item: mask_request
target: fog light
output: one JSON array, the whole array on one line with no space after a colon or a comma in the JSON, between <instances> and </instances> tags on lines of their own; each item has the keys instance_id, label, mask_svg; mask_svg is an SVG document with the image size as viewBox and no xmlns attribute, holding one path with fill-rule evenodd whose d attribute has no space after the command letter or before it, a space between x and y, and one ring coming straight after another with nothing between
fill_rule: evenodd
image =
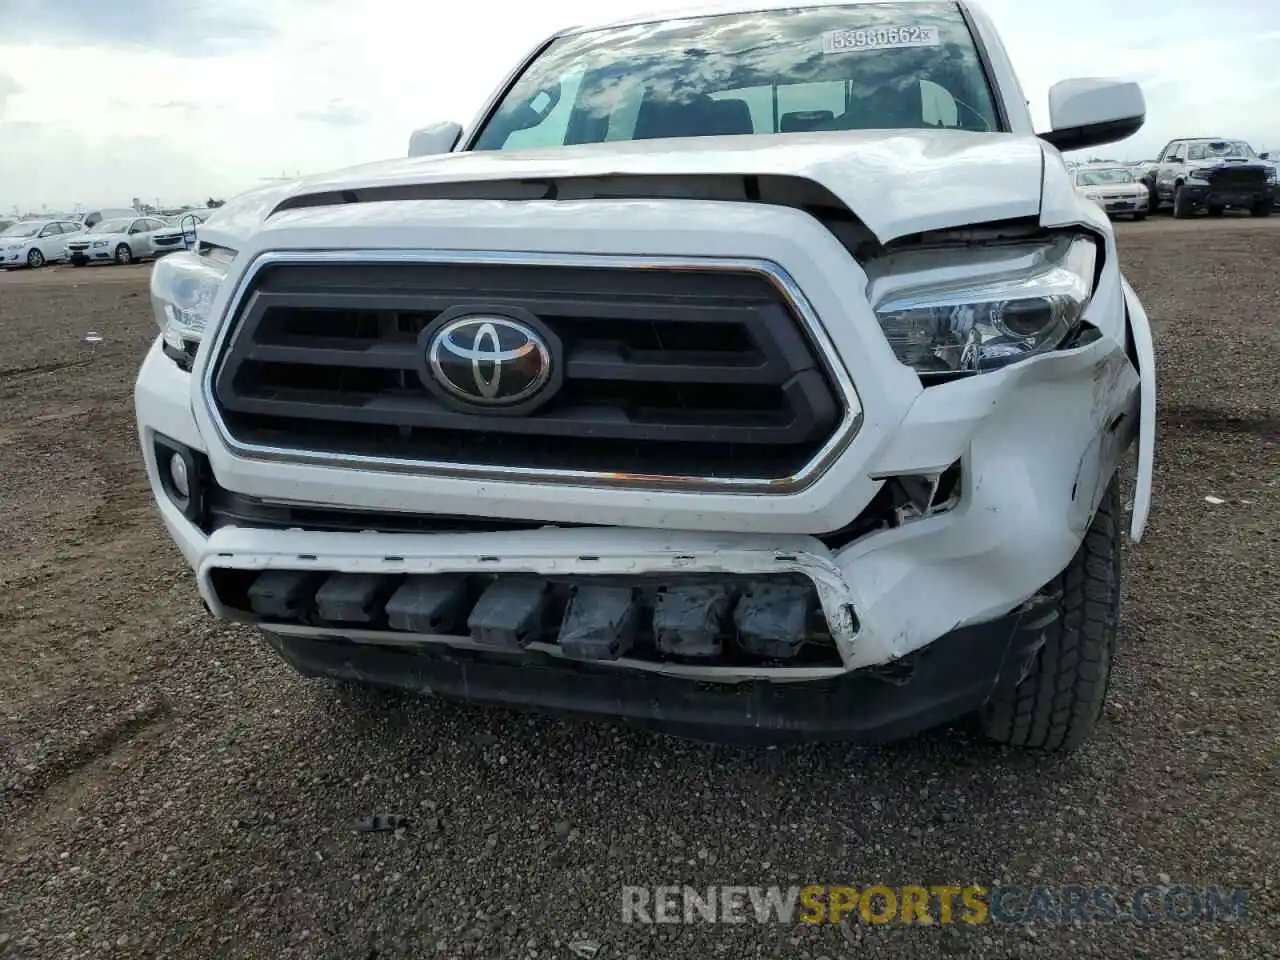
<instances>
[{"instance_id":1,"label":"fog light","mask_svg":"<svg viewBox=\"0 0 1280 960\"><path fill-rule=\"evenodd\" d=\"M186 461L180 453L174 452L171 456L169 462L170 475L175 492L181 497L185 499L190 497L190 488Z\"/></svg>"},{"instance_id":2,"label":"fog light","mask_svg":"<svg viewBox=\"0 0 1280 960\"><path fill-rule=\"evenodd\" d=\"M153 435L155 462L159 482L168 498L190 522L199 526L204 519L209 471L207 462L202 454L174 440L159 434Z\"/></svg>"}]
</instances>

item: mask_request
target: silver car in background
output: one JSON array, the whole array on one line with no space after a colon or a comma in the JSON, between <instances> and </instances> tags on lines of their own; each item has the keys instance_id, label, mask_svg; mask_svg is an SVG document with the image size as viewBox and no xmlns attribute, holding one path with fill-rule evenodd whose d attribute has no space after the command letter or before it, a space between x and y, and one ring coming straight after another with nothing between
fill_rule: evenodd
<instances>
[{"instance_id":1,"label":"silver car in background","mask_svg":"<svg viewBox=\"0 0 1280 960\"><path fill-rule=\"evenodd\" d=\"M1148 189L1135 175L1130 167L1119 164L1113 165L1080 167L1073 172L1073 182L1077 192L1101 206L1109 216L1131 215L1135 221L1145 219L1149 210L1150 196Z\"/></svg>"},{"instance_id":2,"label":"silver car in background","mask_svg":"<svg viewBox=\"0 0 1280 960\"><path fill-rule=\"evenodd\" d=\"M82 266L95 262L112 262L123 265L154 257L152 238L155 232L166 229L169 225L167 221L157 216L136 216L129 218L103 220L67 244L67 257L74 266Z\"/></svg>"}]
</instances>

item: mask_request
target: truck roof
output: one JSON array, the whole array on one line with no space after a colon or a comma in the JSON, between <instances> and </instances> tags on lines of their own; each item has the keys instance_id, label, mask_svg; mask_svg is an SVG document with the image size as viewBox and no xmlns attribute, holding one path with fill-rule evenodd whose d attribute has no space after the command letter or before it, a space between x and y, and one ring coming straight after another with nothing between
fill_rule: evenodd
<instances>
[{"instance_id":1,"label":"truck roof","mask_svg":"<svg viewBox=\"0 0 1280 960\"><path fill-rule=\"evenodd\" d=\"M714 3L699 4L683 8L632 15L627 17L580 25L561 30L557 35L567 35L608 28L711 16L763 12L814 7L864 5L873 5L889 3L935 3L939 0L722 0ZM954 0L957 6L967 7L972 5L970 0Z\"/></svg>"}]
</instances>

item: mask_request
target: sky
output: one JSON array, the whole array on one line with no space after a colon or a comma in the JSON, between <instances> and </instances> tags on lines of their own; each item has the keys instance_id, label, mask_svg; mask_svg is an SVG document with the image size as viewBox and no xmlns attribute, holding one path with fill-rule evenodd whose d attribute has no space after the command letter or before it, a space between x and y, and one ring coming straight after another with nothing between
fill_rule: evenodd
<instances>
[{"instance_id":1,"label":"sky","mask_svg":"<svg viewBox=\"0 0 1280 960\"><path fill-rule=\"evenodd\" d=\"M0 0L0 211L127 205L134 197L168 207L232 195L274 176L312 173L405 154L411 130L437 120L468 122L518 59L557 28L600 20L603 5L589 0L543 0L539 3L433 3L411 0ZM1047 90L1054 81L1075 76L1113 76L1142 82L1148 105L1147 124L1135 137L1096 152L1120 159L1144 159L1174 136L1220 136L1247 139L1257 149L1280 149L1280 0L985 0L1017 69L1038 127L1047 126ZM672 0L615 0L606 18L686 7Z\"/></svg>"}]
</instances>

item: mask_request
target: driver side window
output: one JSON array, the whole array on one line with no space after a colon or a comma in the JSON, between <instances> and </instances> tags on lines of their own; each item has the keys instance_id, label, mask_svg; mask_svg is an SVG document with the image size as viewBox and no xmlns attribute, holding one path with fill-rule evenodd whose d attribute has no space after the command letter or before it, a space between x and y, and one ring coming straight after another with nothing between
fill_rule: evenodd
<instances>
[{"instance_id":1,"label":"driver side window","mask_svg":"<svg viewBox=\"0 0 1280 960\"><path fill-rule=\"evenodd\" d=\"M1204 145L1193 145L1187 149L1187 159L1192 160L1201 160L1205 159L1205 149Z\"/></svg>"}]
</instances>

